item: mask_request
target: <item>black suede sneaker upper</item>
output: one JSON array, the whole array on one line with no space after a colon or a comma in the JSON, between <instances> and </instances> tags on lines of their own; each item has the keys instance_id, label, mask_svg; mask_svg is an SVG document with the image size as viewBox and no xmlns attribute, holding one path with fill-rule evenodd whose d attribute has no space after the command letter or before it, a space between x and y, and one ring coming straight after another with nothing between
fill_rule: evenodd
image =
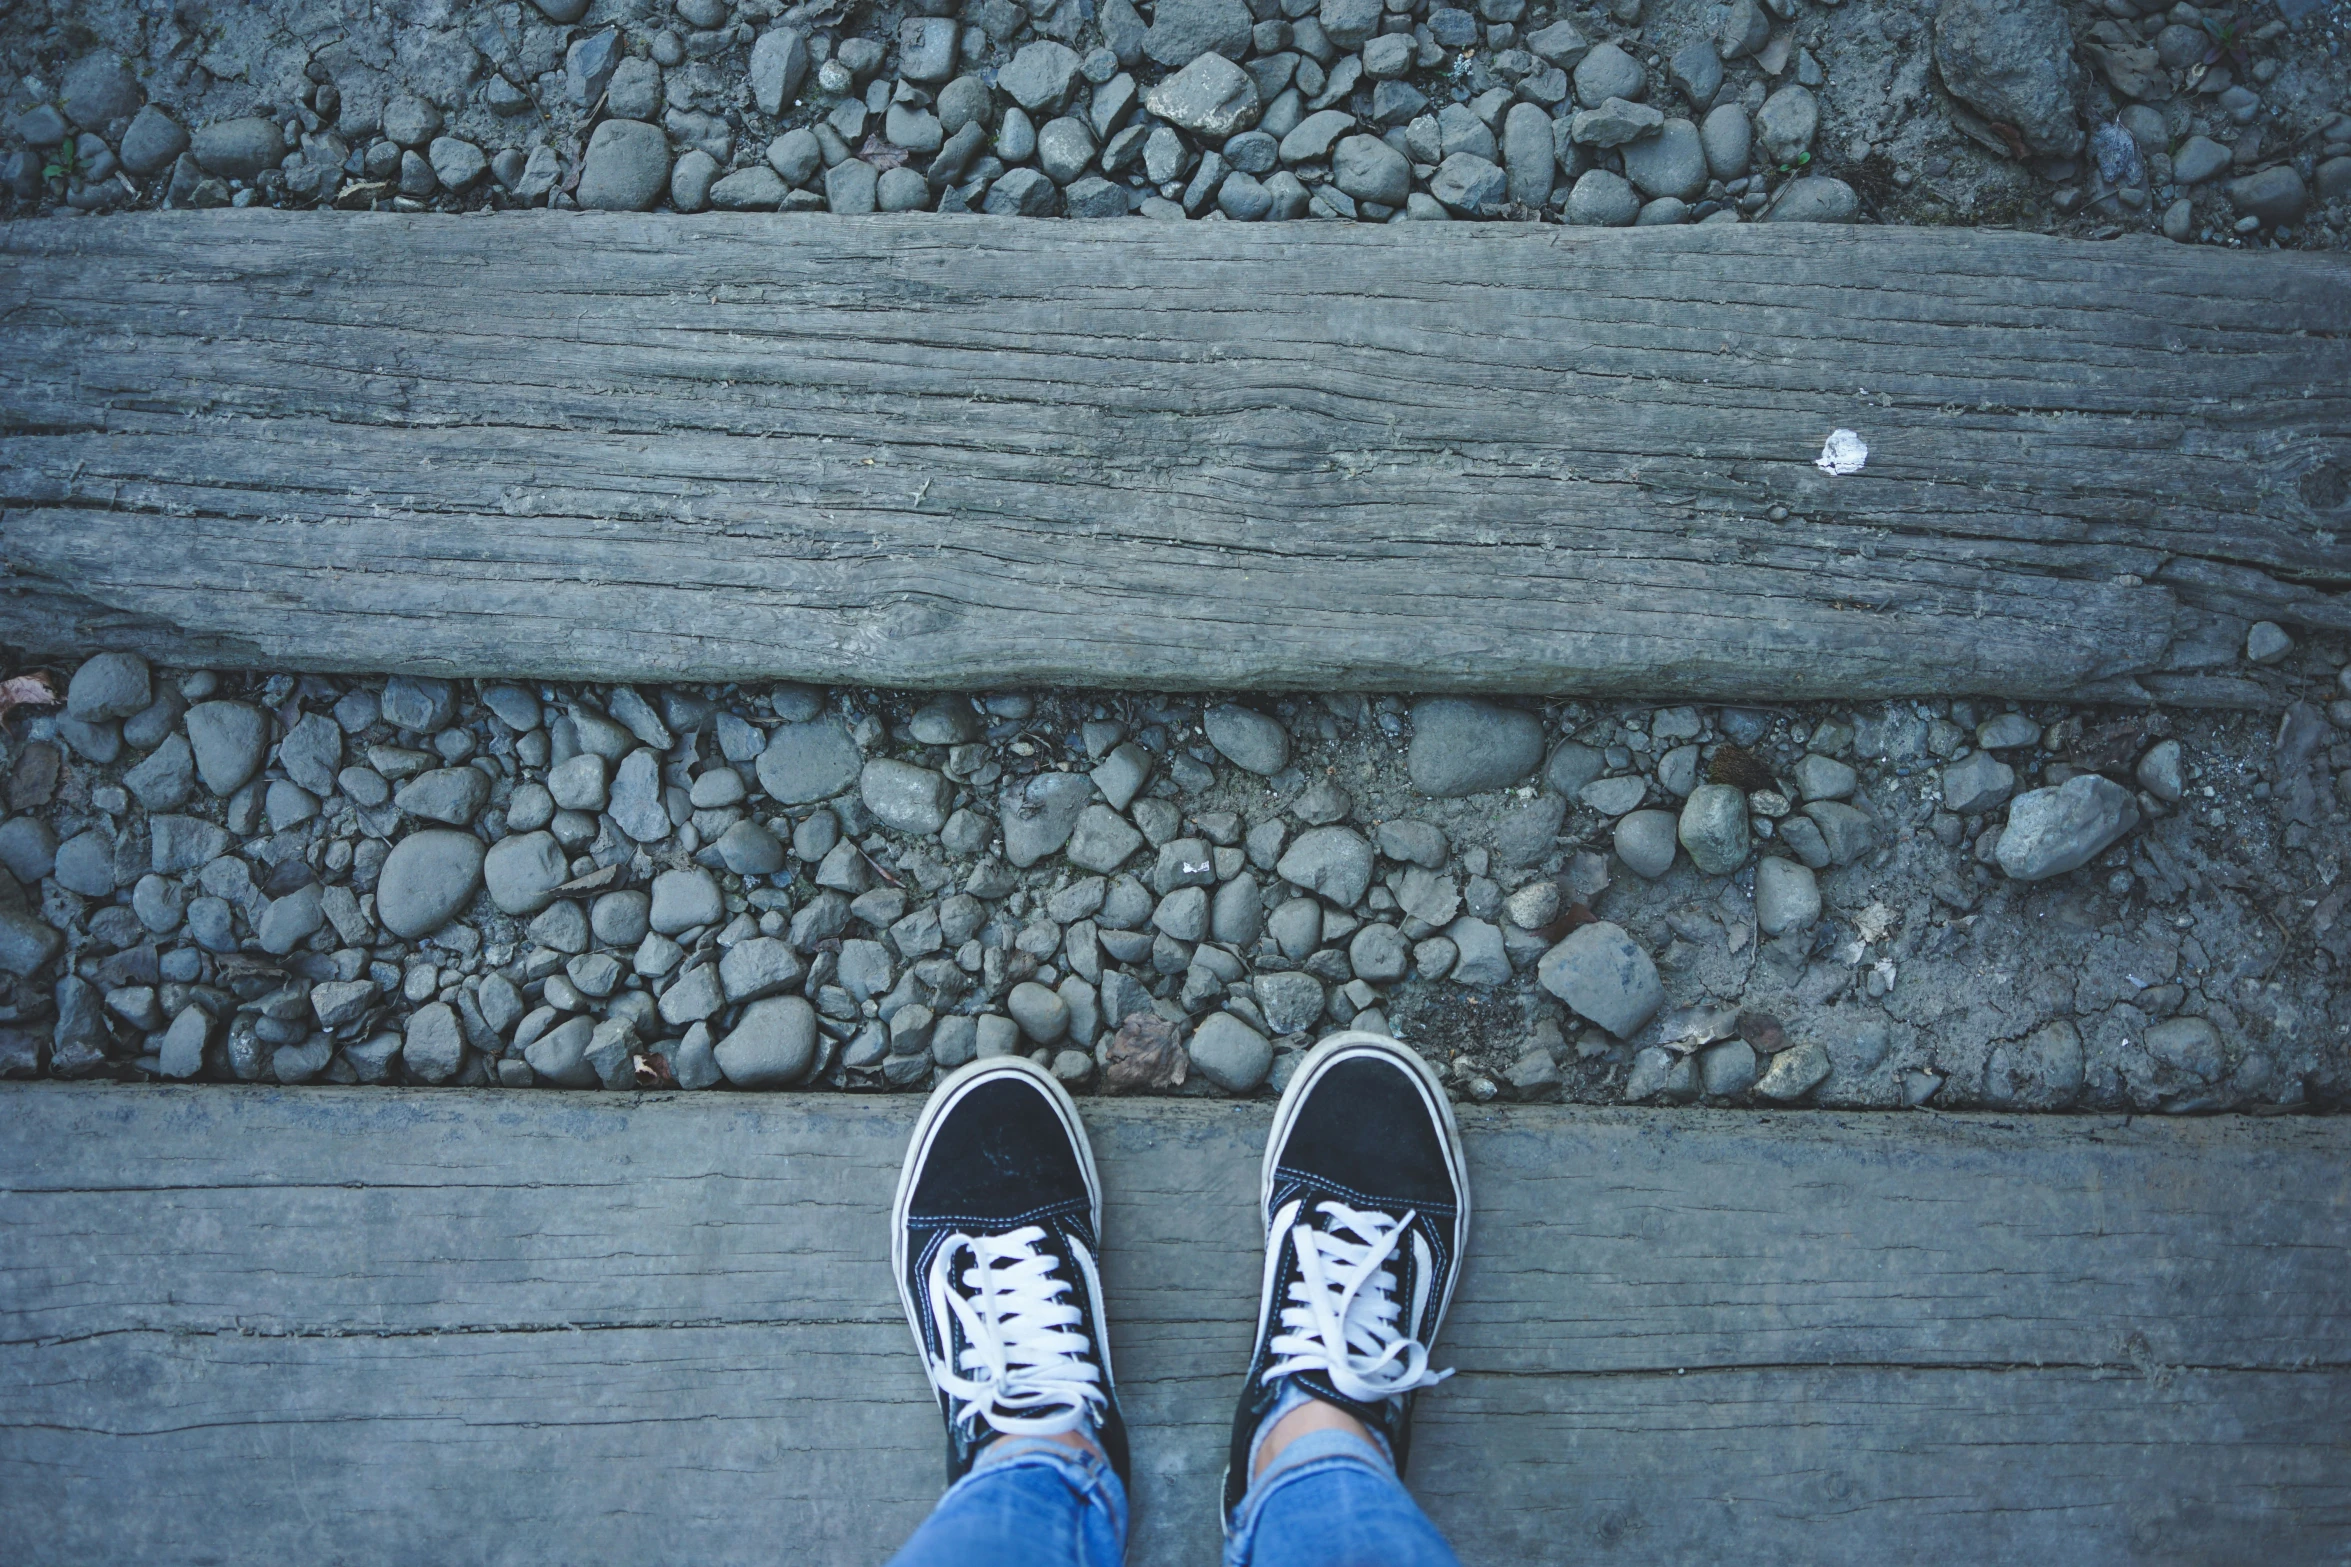
<instances>
[{"instance_id":1,"label":"black suede sneaker upper","mask_svg":"<svg viewBox=\"0 0 2351 1567\"><path fill-rule=\"evenodd\" d=\"M1090 1430L1123 1480L1128 1468L1126 1436L1112 1380L1097 1267L1098 1189L1073 1107L1058 1084L1020 1057L974 1063L941 1083L917 1126L898 1190L894 1252L901 1296L946 1423L948 1481L962 1477L985 1446L1000 1435Z\"/></svg>"},{"instance_id":2,"label":"black suede sneaker upper","mask_svg":"<svg viewBox=\"0 0 2351 1567\"><path fill-rule=\"evenodd\" d=\"M1449 1109L1431 1074L1400 1044L1368 1035L1341 1035L1318 1046L1299 1070L1278 1111L1265 1164L1266 1265L1256 1340L1234 1425L1224 1496L1227 1518L1246 1494L1251 1441L1288 1382L1352 1414L1386 1438L1400 1475L1407 1459L1413 1395L1450 1373L1430 1371L1427 1356L1459 1275L1470 1198Z\"/></svg>"}]
</instances>

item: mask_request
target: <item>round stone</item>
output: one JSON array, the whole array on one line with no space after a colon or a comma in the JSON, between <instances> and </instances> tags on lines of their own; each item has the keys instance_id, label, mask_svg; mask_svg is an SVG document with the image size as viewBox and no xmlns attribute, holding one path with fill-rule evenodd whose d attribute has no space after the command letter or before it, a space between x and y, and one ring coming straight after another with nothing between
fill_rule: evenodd
<instances>
[{"instance_id":1,"label":"round stone","mask_svg":"<svg viewBox=\"0 0 2351 1567\"><path fill-rule=\"evenodd\" d=\"M1750 845L1746 796L1733 785L1708 783L1693 790L1680 816L1678 839L1698 869L1709 875L1732 875L1746 860Z\"/></svg>"},{"instance_id":2,"label":"round stone","mask_svg":"<svg viewBox=\"0 0 2351 1567\"><path fill-rule=\"evenodd\" d=\"M806 999L780 995L747 1004L736 1027L715 1045L714 1054L718 1068L735 1087L750 1089L781 1088L802 1078L815 1057L816 1025L815 1012Z\"/></svg>"},{"instance_id":3,"label":"round stone","mask_svg":"<svg viewBox=\"0 0 2351 1567\"><path fill-rule=\"evenodd\" d=\"M1416 704L1412 712L1413 736L1407 758L1407 771L1416 790L1441 798L1459 797L1505 787L1531 775L1543 761L1544 735L1540 717L1525 710L1473 699L1432 697Z\"/></svg>"},{"instance_id":4,"label":"round stone","mask_svg":"<svg viewBox=\"0 0 2351 1567\"><path fill-rule=\"evenodd\" d=\"M448 924L469 905L484 881L485 847L470 833L434 828L409 834L392 848L381 869L376 890L378 920L394 935L408 940L431 933Z\"/></svg>"},{"instance_id":5,"label":"round stone","mask_svg":"<svg viewBox=\"0 0 2351 1567\"><path fill-rule=\"evenodd\" d=\"M1808 929L1821 915L1822 899L1813 870L1794 861L1776 856L1763 859L1757 867L1754 895L1754 908L1759 929L1765 936L1776 936L1788 931Z\"/></svg>"},{"instance_id":6,"label":"round stone","mask_svg":"<svg viewBox=\"0 0 2351 1567\"><path fill-rule=\"evenodd\" d=\"M1210 707L1203 718L1208 739L1218 752L1246 771L1267 777L1279 772L1289 763L1290 739L1279 721L1253 710L1228 703Z\"/></svg>"},{"instance_id":7,"label":"round stone","mask_svg":"<svg viewBox=\"0 0 2351 1567\"><path fill-rule=\"evenodd\" d=\"M69 682L66 705L67 716L84 723L102 723L135 715L145 709L152 701L149 668L144 660L131 653L101 653L81 663Z\"/></svg>"},{"instance_id":8,"label":"round stone","mask_svg":"<svg viewBox=\"0 0 2351 1567\"><path fill-rule=\"evenodd\" d=\"M1271 1042L1246 1023L1228 1013L1218 1012L1203 1020L1190 1042L1191 1065L1211 1083L1229 1093L1249 1093L1263 1082L1273 1063Z\"/></svg>"},{"instance_id":9,"label":"round stone","mask_svg":"<svg viewBox=\"0 0 2351 1567\"><path fill-rule=\"evenodd\" d=\"M494 905L511 916L539 913L553 899L556 888L569 878L568 863L561 844L549 831L538 831L505 838L489 849L481 870Z\"/></svg>"}]
</instances>

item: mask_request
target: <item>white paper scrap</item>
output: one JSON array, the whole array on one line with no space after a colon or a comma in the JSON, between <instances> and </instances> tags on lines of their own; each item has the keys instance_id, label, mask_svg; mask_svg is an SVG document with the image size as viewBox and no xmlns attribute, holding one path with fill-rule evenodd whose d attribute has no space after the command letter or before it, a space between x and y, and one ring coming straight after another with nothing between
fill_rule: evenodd
<instances>
[{"instance_id":1,"label":"white paper scrap","mask_svg":"<svg viewBox=\"0 0 2351 1567\"><path fill-rule=\"evenodd\" d=\"M1832 431L1815 466L1832 475L1843 476L1862 471L1868 455L1868 447L1854 430L1840 428Z\"/></svg>"}]
</instances>

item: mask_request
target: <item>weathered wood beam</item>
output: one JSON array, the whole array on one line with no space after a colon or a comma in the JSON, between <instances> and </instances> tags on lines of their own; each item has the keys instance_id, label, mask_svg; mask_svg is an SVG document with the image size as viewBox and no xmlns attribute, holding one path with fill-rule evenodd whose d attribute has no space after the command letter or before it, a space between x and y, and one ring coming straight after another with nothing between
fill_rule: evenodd
<instances>
[{"instance_id":1,"label":"weathered wood beam","mask_svg":"<svg viewBox=\"0 0 2351 1567\"><path fill-rule=\"evenodd\" d=\"M882 1562L931 1505L940 1484L938 1428L887 1273L885 1210L915 1102L798 1095L667 1098L483 1091L142 1089L41 1085L0 1089L0 1558L14 1564L179 1560ZM1436 1359L1460 1372L1421 1402L1412 1482L1467 1561L1745 1562L2319 1560L2351 1529L2350 1121L1512 1110L1464 1112L1477 1205L1473 1253ZM1136 1440L1136 1564L1213 1560L1215 1491L1257 1287L1256 1175L1267 1106L1090 1101L1084 1107L1106 1186L1105 1265L1117 1371Z\"/></svg>"},{"instance_id":2,"label":"weathered wood beam","mask_svg":"<svg viewBox=\"0 0 2351 1567\"><path fill-rule=\"evenodd\" d=\"M927 687L1000 682L1613 693L1734 699L1939 692L2234 700L2255 690L2234 668L2249 620L2351 627L2351 263L2336 255L2243 255L2146 239L2091 245L2002 232L1762 225L1611 232L1517 225L1322 226L523 214L453 218L237 211L0 226L0 641L49 652L116 646L210 664L621 679L785 677ZM1868 442L1865 470L1832 478L1813 463L1835 427Z\"/></svg>"}]
</instances>

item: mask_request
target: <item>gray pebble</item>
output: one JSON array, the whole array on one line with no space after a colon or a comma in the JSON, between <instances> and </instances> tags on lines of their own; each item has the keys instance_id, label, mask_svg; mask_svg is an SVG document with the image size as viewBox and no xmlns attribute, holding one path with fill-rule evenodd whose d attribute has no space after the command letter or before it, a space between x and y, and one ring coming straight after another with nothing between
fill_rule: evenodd
<instances>
[{"instance_id":1,"label":"gray pebble","mask_svg":"<svg viewBox=\"0 0 2351 1567\"><path fill-rule=\"evenodd\" d=\"M1299 835L1279 860L1276 871L1285 880L1342 908L1351 908L1362 899L1369 886L1374 857L1369 843L1348 827L1332 826L1312 829Z\"/></svg>"},{"instance_id":2,"label":"gray pebble","mask_svg":"<svg viewBox=\"0 0 2351 1567\"><path fill-rule=\"evenodd\" d=\"M1144 835L1106 807L1096 804L1087 806L1080 814L1068 843L1067 858L1080 868L1100 874L1107 874L1118 869L1144 844Z\"/></svg>"},{"instance_id":3,"label":"gray pebble","mask_svg":"<svg viewBox=\"0 0 2351 1567\"><path fill-rule=\"evenodd\" d=\"M1573 931L1540 959L1537 972L1540 985L1578 1014L1619 1038L1629 1038L1664 1002L1664 993L1653 961L1619 925L1597 921Z\"/></svg>"},{"instance_id":4,"label":"gray pebble","mask_svg":"<svg viewBox=\"0 0 2351 1567\"><path fill-rule=\"evenodd\" d=\"M189 708L184 720L198 776L213 794L222 798L234 793L259 772L267 749L268 719L258 709L238 701L206 701Z\"/></svg>"},{"instance_id":5,"label":"gray pebble","mask_svg":"<svg viewBox=\"0 0 2351 1567\"><path fill-rule=\"evenodd\" d=\"M1583 789L1598 778L1605 768L1605 759L1600 751L1574 741L1565 741L1553 749L1544 767L1544 784L1553 792L1570 799L1578 797Z\"/></svg>"},{"instance_id":6,"label":"gray pebble","mask_svg":"<svg viewBox=\"0 0 2351 1567\"><path fill-rule=\"evenodd\" d=\"M1293 960L1304 959L1320 945L1323 921L1322 906L1312 898L1297 898L1284 901L1267 917L1266 928L1281 952Z\"/></svg>"},{"instance_id":7,"label":"gray pebble","mask_svg":"<svg viewBox=\"0 0 2351 1567\"><path fill-rule=\"evenodd\" d=\"M1711 1046L1698 1056L1699 1068L1705 1094L1720 1097L1736 1096L1753 1087L1759 1074L1757 1057L1752 1047L1741 1040L1734 1039Z\"/></svg>"},{"instance_id":8,"label":"gray pebble","mask_svg":"<svg viewBox=\"0 0 2351 1567\"><path fill-rule=\"evenodd\" d=\"M2042 726L2020 713L2008 712L1986 721L1977 728L1977 743L1987 750L2013 749L2037 745L2042 735Z\"/></svg>"},{"instance_id":9,"label":"gray pebble","mask_svg":"<svg viewBox=\"0 0 2351 1567\"><path fill-rule=\"evenodd\" d=\"M1697 1066L1694 1056L1677 1055L1656 1046L1637 1051L1623 1092L1626 1100L1636 1102L1658 1097L1683 1103L1698 1096L1699 1089Z\"/></svg>"},{"instance_id":10,"label":"gray pebble","mask_svg":"<svg viewBox=\"0 0 2351 1567\"><path fill-rule=\"evenodd\" d=\"M1204 715L1204 725L1209 741L1219 753L1244 770L1264 777L1280 772L1289 762L1290 746L1288 734L1278 721L1254 710L1229 704L1212 705Z\"/></svg>"},{"instance_id":11,"label":"gray pebble","mask_svg":"<svg viewBox=\"0 0 2351 1567\"><path fill-rule=\"evenodd\" d=\"M1079 774L1042 772L1005 788L1000 813L1006 861L1019 869L1033 865L1069 843L1094 793L1094 783ZM1131 844L1118 857L1120 861L1138 845ZM1113 813L1103 813L1113 822L1125 827Z\"/></svg>"},{"instance_id":12,"label":"gray pebble","mask_svg":"<svg viewBox=\"0 0 2351 1567\"><path fill-rule=\"evenodd\" d=\"M1578 793L1582 804L1603 816L1619 816L1637 807L1647 794L1647 784L1639 776L1622 775L1598 779L1587 785Z\"/></svg>"},{"instance_id":13,"label":"gray pebble","mask_svg":"<svg viewBox=\"0 0 2351 1567\"><path fill-rule=\"evenodd\" d=\"M149 670L145 660L134 654L117 652L96 654L77 667L68 685L65 709L67 716L84 723L99 724L131 717L147 708L153 700Z\"/></svg>"},{"instance_id":14,"label":"gray pebble","mask_svg":"<svg viewBox=\"0 0 2351 1567\"><path fill-rule=\"evenodd\" d=\"M1997 808L2008 800L2014 789L2015 775L2014 770L1986 751L1975 751L1965 758L1942 769L1941 784L1945 808L1961 815L1973 815Z\"/></svg>"},{"instance_id":15,"label":"gray pebble","mask_svg":"<svg viewBox=\"0 0 2351 1567\"><path fill-rule=\"evenodd\" d=\"M1263 911L1257 884L1253 876L1241 875L1219 887L1212 900L1210 915L1210 933L1215 940L1244 948L1253 946L1263 931Z\"/></svg>"},{"instance_id":16,"label":"gray pebble","mask_svg":"<svg viewBox=\"0 0 2351 1567\"><path fill-rule=\"evenodd\" d=\"M1259 973L1253 980L1252 989L1269 1027L1278 1035L1299 1032L1312 1027L1322 1016L1325 1000L1322 983L1310 974L1299 972Z\"/></svg>"},{"instance_id":17,"label":"gray pebble","mask_svg":"<svg viewBox=\"0 0 2351 1567\"><path fill-rule=\"evenodd\" d=\"M426 771L405 784L394 797L394 804L407 813L451 826L468 826L489 800L490 778L477 767L462 766Z\"/></svg>"},{"instance_id":18,"label":"gray pebble","mask_svg":"<svg viewBox=\"0 0 2351 1567\"><path fill-rule=\"evenodd\" d=\"M481 865L483 880L496 907L511 916L537 913L553 898L555 889L569 878L568 862L560 844L550 833L542 831L507 837L491 847Z\"/></svg>"},{"instance_id":19,"label":"gray pebble","mask_svg":"<svg viewBox=\"0 0 2351 1567\"><path fill-rule=\"evenodd\" d=\"M67 840L56 851L52 873L61 886L83 897L96 898L110 897L117 887L114 870L115 850L112 835L102 829L91 829Z\"/></svg>"},{"instance_id":20,"label":"gray pebble","mask_svg":"<svg viewBox=\"0 0 2351 1567\"><path fill-rule=\"evenodd\" d=\"M1405 155L1378 137L1359 134L1342 138L1331 155L1332 182L1342 193L1359 201L1372 201L1393 207L1402 205L1411 191L1412 165Z\"/></svg>"},{"instance_id":21,"label":"gray pebble","mask_svg":"<svg viewBox=\"0 0 2351 1567\"><path fill-rule=\"evenodd\" d=\"M1408 970L1411 960L1410 951L1399 932L1391 925L1375 923L1366 925L1355 934L1348 949L1349 963L1356 978L1375 984L1390 984L1402 979Z\"/></svg>"},{"instance_id":22,"label":"gray pebble","mask_svg":"<svg viewBox=\"0 0 2351 1567\"><path fill-rule=\"evenodd\" d=\"M1205 938L1209 927L1209 895L1201 886L1185 886L1168 893L1160 902L1153 915L1153 925L1169 937L1179 941L1196 942Z\"/></svg>"},{"instance_id":23,"label":"gray pebble","mask_svg":"<svg viewBox=\"0 0 2351 1567\"><path fill-rule=\"evenodd\" d=\"M2157 799L2167 803L2176 803L2183 798L2186 786L2183 771L2182 747L2177 739L2166 739L2157 743L2137 764L2134 775L2140 786Z\"/></svg>"},{"instance_id":24,"label":"gray pebble","mask_svg":"<svg viewBox=\"0 0 2351 1567\"><path fill-rule=\"evenodd\" d=\"M405 1029L401 1058L410 1077L427 1084L445 1083L455 1076L464 1064L466 1045L458 1017L452 1007L438 1002L420 1008L410 1016Z\"/></svg>"},{"instance_id":25,"label":"gray pebble","mask_svg":"<svg viewBox=\"0 0 2351 1567\"><path fill-rule=\"evenodd\" d=\"M1999 1108L2050 1110L2065 1108L2079 1095L2085 1077L2085 1055L2079 1032L2070 1021L2058 1020L2043 1026L2021 1040L1997 1045L1986 1060L1984 1090L1986 1101Z\"/></svg>"},{"instance_id":26,"label":"gray pebble","mask_svg":"<svg viewBox=\"0 0 2351 1567\"><path fill-rule=\"evenodd\" d=\"M591 934L586 912L577 901L565 899L554 902L532 919L526 929L526 935L535 943L558 952L574 954L584 952L589 946Z\"/></svg>"},{"instance_id":27,"label":"gray pebble","mask_svg":"<svg viewBox=\"0 0 2351 1567\"><path fill-rule=\"evenodd\" d=\"M1069 1009L1063 998L1050 988L1032 981L1015 986L1006 998L1007 1009L1025 1037L1038 1045L1051 1045L1066 1036L1069 1024Z\"/></svg>"},{"instance_id":28,"label":"gray pebble","mask_svg":"<svg viewBox=\"0 0 2351 1567\"><path fill-rule=\"evenodd\" d=\"M1541 720L1533 713L1471 698L1432 698L1414 704L1413 735L1406 766L1415 789L1436 797L1458 797L1508 786L1532 774L1544 758Z\"/></svg>"},{"instance_id":29,"label":"gray pebble","mask_svg":"<svg viewBox=\"0 0 2351 1567\"><path fill-rule=\"evenodd\" d=\"M816 1013L806 1000L795 996L777 996L755 1001L746 1007L737 1025L714 1048L714 1061L730 1083L741 1088L781 1088L800 1080L815 1059Z\"/></svg>"},{"instance_id":30,"label":"gray pebble","mask_svg":"<svg viewBox=\"0 0 2351 1567\"><path fill-rule=\"evenodd\" d=\"M650 211L668 188L671 167L668 141L660 127L641 121L608 118L597 125L589 141L575 193L579 206L585 210Z\"/></svg>"},{"instance_id":31,"label":"gray pebble","mask_svg":"<svg viewBox=\"0 0 2351 1567\"><path fill-rule=\"evenodd\" d=\"M1808 176L1788 182L1763 216L1766 222L1788 222L1850 223L1858 213L1858 196L1846 181L1828 176Z\"/></svg>"},{"instance_id":32,"label":"gray pebble","mask_svg":"<svg viewBox=\"0 0 2351 1567\"><path fill-rule=\"evenodd\" d=\"M377 882L377 919L394 935L408 940L436 931L460 915L484 882L485 853L481 841L470 834L442 828L413 832L395 844L385 860Z\"/></svg>"},{"instance_id":33,"label":"gray pebble","mask_svg":"<svg viewBox=\"0 0 2351 1567\"><path fill-rule=\"evenodd\" d=\"M860 795L868 809L884 825L900 832L923 835L935 834L944 827L953 787L937 772L890 759L876 759L865 764L860 777Z\"/></svg>"},{"instance_id":34,"label":"gray pebble","mask_svg":"<svg viewBox=\"0 0 2351 1567\"><path fill-rule=\"evenodd\" d=\"M1758 862L1754 891L1754 908L1758 927L1765 936L1776 936L1790 930L1806 930L1819 919L1823 903L1813 870L1790 859L1773 856Z\"/></svg>"},{"instance_id":35,"label":"gray pebble","mask_svg":"<svg viewBox=\"0 0 2351 1567\"><path fill-rule=\"evenodd\" d=\"M1507 983L1513 975L1502 931L1488 919L1470 913L1452 921L1444 929L1444 937L1453 945L1456 954L1450 974L1456 982L1474 987L1489 988Z\"/></svg>"},{"instance_id":36,"label":"gray pebble","mask_svg":"<svg viewBox=\"0 0 2351 1567\"><path fill-rule=\"evenodd\" d=\"M1805 805L1803 814L1814 825L1830 862L1842 866L1856 860L1874 844L1875 834L1871 819L1858 809L1842 802L1823 801ZM1797 819L1791 819L1782 826L1783 837L1793 846L1797 845Z\"/></svg>"},{"instance_id":37,"label":"gray pebble","mask_svg":"<svg viewBox=\"0 0 2351 1567\"><path fill-rule=\"evenodd\" d=\"M1733 785L1707 784L1693 790L1681 814L1677 833L1681 844L1699 870L1710 875L1730 875L1745 863L1750 847L1747 804L1744 794Z\"/></svg>"},{"instance_id":38,"label":"gray pebble","mask_svg":"<svg viewBox=\"0 0 2351 1567\"><path fill-rule=\"evenodd\" d=\"M631 840L640 843L657 843L667 838L672 829L658 757L651 749L639 748L623 757L613 776L607 810L610 821Z\"/></svg>"},{"instance_id":39,"label":"gray pebble","mask_svg":"<svg viewBox=\"0 0 2351 1567\"><path fill-rule=\"evenodd\" d=\"M1273 1063L1273 1050L1267 1038L1230 1013L1217 1012L1202 1020L1189 1043L1190 1064L1211 1083L1229 1093L1247 1093L1256 1089L1265 1079Z\"/></svg>"},{"instance_id":40,"label":"gray pebble","mask_svg":"<svg viewBox=\"0 0 2351 1567\"><path fill-rule=\"evenodd\" d=\"M794 806L838 796L858 781L864 760L848 729L839 719L827 717L808 722L786 723L772 733L756 764L761 789L781 804Z\"/></svg>"},{"instance_id":41,"label":"gray pebble","mask_svg":"<svg viewBox=\"0 0 2351 1567\"><path fill-rule=\"evenodd\" d=\"M2097 774L2082 774L2057 787L2032 790L2014 799L1998 842L1997 859L2004 872L2015 881L2038 881L2078 868L2136 826L2140 815L2129 791Z\"/></svg>"},{"instance_id":42,"label":"gray pebble","mask_svg":"<svg viewBox=\"0 0 2351 1567\"><path fill-rule=\"evenodd\" d=\"M649 924L656 933L673 936L696 927L717 924L725 913L717 882L708 872L700 869L668 870L656 876L652 882Z\"/></svg>"},{"instance_id":43,"label":"gray pebble","mask_svg":"<svg viewBox=\"0 0 2351 1567\"><path fill-rule=\"evenodd\" d=\"M1572 188L1564 210L1565 221L1572 225L1593 226L1629 226L1635 222L1642 205L1639 194L1623 176L1604 169L1591 169L1580 175Z\"/></svg>"},{"instance_id":44,"label":"gray pebble","mask_svg":"<svg viewBox=\"0 0 2351 1567\"><path fill-rule=\"evenodd\" d=\"M1221 55L1205 52L1146 91L1144 106L1157 117L1216 143L1255 124L1262 107L1256 84L1246 72Z\"/></svg>"}]
</instances>

